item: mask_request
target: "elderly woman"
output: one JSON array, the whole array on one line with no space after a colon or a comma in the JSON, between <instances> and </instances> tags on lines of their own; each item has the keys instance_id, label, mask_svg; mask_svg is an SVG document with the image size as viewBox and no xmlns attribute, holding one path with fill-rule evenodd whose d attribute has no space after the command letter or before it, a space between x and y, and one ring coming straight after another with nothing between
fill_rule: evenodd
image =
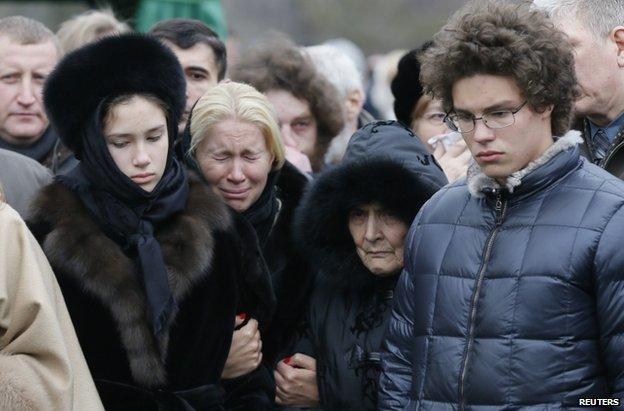
<instances>
[{"instance_id":1,"label":"elderly woman","mask_svg":"<svg viewBox=\"0 0 624 411\"><path fill-rule=\"evenodd\" d=\"M192 112L190 125L187 129L191 135L191 146L187 159L199 169L215 193L252 226L256 234L270 272L277 303L276 310L269 328L264 330L261 336L265 363L273 365L280 355L297 337L311 283L309 270L295 252L291 232L293 214L307 183L308 179L286 160L274 112L266 97L248 85L231 82L219 85L207 92L197 103ZM247 336L235 333L232 351L225 369L237 369L241 371L228 373L223 377L234 377L250 366L257 365L258 358L251 355L238 355L236 351L244 351L251 330L247 330Z\"/></svg>"},{"instance_id":2,"label":"elderly woman","mask_svg":"<svg viewBox=\"0 0 624 411\"><path fill-rule=\"evenodd\" d=\"M270 282L254 242L243 242L254 233L241 232L225 204L196 177L188 174L173 156L173 144L185 102L185 82L180 65L171 51L155 39L135 33L106 38L66 55L49 78L44 89L44 101L51 120L64 143L82 160L77 168L43 189L37 200L32 223L57 276L86 359L106 410L223 410L225 400L219 383L234 329L236 313L250 306L259 307L270 293ZM269 409L273 387L256 383L254 396L243 409ZM250 394L248 387L238 394Z\"/></svg>"},{"instance_id":3,"label":"elderly woman","mask_svg":"<svg viewBox=\"0 0 624 411\"><path fill-rule=\"evenodd\" d=\"M373 122L356 132L350 142L342 165L321 174L312 184L296 212L296 241L315 268L317 279L308 312L309 337L312 349L308 356L300 352L280 362L275 373L278 404L303 407L319 406L328 410L376 410L376 393L380 366L379 353L383 335L391 310L393 291L403 265L403 244L410 224L422 205L447 181L442 171L412 131L397 122Z\"/></svg>"}]
</instances>

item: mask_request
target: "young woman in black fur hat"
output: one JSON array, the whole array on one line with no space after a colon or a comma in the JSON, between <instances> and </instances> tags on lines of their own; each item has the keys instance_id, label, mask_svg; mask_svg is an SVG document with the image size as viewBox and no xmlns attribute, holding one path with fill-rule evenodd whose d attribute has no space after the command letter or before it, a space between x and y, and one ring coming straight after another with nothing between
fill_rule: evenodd
<instances>
[{"instance_id":1,"label":"young woman in black fur hat","mask_svg":"<svg viewBox=\"0 0 624 411\"><path fill-rule=\"evenodd\" d=\"M276 377L277 396L281 403L294 406L318 406L325 410L377 410L377 385L380 366L379 353L383 335L391 310L393 290L403 266L403 244L410 224L422 205L447 181L441 169L413 132L397 122L374 122L359 130L351 139L342 164L321 174L310 186L295 214L297 245L315 267L317 281L308 312L310 352L297 354L278 365Z\"/></svg>"},{"instance_id":2,"label":"young woman in black fur hat","mask_svg":"<svg viewBox=\"0 0 624 411\"><path fill-rule=\"evenodd\" d=\"M252 233L239 224L222 200L194 176L187 173L172 155L178 121L185 105L185 79L176 57L156 40L136 33L107 38L67 55L50 76L44 88L44 102L50 118L62 141L75 152L81 163L74 170L43 189L36 202L32 223L59 281L88 364L105 407L110 410L175 410L270 409L273 389L267 369L260 368L229 384L225 393L219 381L229 349L237 311L251 312L262 322L272 311L270 281Z\"/></svg>"}]
</instances>

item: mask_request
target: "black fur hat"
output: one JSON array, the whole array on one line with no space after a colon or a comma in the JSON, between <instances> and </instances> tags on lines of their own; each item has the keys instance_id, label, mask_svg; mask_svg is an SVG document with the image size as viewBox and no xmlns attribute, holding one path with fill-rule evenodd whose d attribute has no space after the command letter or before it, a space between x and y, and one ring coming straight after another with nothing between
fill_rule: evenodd
<instances>
[{"instance_id":1,"label":"black fur hat","mask_svg":"<svg viewBox=\"0 0 624 411\"><path fill-rule=\"evenodd\" d=\"M420 63L418 60L418 56L433 44L429 41L417 48L409 51L399 60L397 73L391 84L391 90L395 99L393 105L395 114L398 120L407 126L411 125L414 109L419 99L424 93L424 89L419 77L420 75Z\"/></svg>"},{"instance_id":2,"label":"black fur hat","mask_svg":"<svg viewBox=\"0 0 624 411\"><path fill-rule=\"evenodd\" d=\"M100 103L105 99L125 94L140 93L152 94L164 102L169 109L169 121L176 125L184 109L186 100L184 75L176 56L158 40L147 35L133 33L107 37L69 53L58 64L47 80L43 90L44 104L51 123L58 133L63 143L79 156L82 150L82 130Z\"/></svg>"}]
</instances>

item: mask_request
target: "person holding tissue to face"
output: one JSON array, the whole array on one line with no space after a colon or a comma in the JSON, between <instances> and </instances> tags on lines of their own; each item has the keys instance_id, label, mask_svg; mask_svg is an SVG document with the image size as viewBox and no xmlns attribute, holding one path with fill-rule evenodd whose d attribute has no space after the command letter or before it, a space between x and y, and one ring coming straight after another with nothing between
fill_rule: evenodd
<instances>
[{"instance_id":1,"label":"person holding tissue to face","mask_svg":"<svg viewBox=\"0 0 624 411\"><path fill-rule=\"evenodd\" d=\"M394 109L397 119L406 126L410 127L439 162L450 183L465 176L471 156L460 134L449 129L444 122L445 113L440 100L424 93L423 87L419 80L420 70L419 55L430 47L432 43L429 41L405 54L398 63L398 71L391 85L392 92L395 98Z\"/></svg>"}]
</instances>

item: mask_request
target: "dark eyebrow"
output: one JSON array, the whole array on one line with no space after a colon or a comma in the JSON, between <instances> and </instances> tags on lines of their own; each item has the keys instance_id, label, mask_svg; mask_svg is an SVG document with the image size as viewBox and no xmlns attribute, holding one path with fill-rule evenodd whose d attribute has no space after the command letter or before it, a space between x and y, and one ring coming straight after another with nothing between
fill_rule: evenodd
<instances>
[{"instance_id":1,"label":"dark eyebrow","mask_svg":"<svg viewBox=\"0 0 624 411\"><path fill-rule=\"evenodd\" d=\"M130 133L115 133L117 134L113 134L105 135L106 138L125 138L130 137L133 135ZM155 127L154 127L146 131L147 134L163 130L165 127L165 125L160 125Z\"/></svg>"},{"instance_id":2,"label":"dark eyebrow","mask_svg":"<svg viewBox=\"0 0 624 411\"><path fill-rule=\"evenodd\" d=\"M309 116L305 116L297 117L292 120L293 122L298 121L312 121L313 117L312 115L307 115Z\"/></svg>"},{"instance_id":3,"label":"dark eyebrow","mask_svg":"<svg viewBox=\"0 0 624 411\"><path fill-rule=\"evenodd\" d=\"M516 108L517 104L513 101L509 100L507 100L488 106L482 110L484 113L502 109L506 110L510 110ZM469 111L460 108L454 107L453 110L456 114L457 113L475 115Z\"/></svg>"},{"instance_id":4,"label":"dark eyebrow","mask_svg":"<svg viewBox=\"0 0 624 411\"><path fill-rule=\"evenodd\" d=\"M210 75L209 71L206 69L200 66L188 66L186 69L186 70L196 72L200 72L205 74Z\"/></svg>"},{"instance_id":5,"label":"dark eyebrow","mask_svg":"<svg viewBox=\"0 0 624 411\"><path fill-rule=\"evenodd\" d=\"M151 133L156 131L160 131L165 128L165 126L164 124L152 128L148 130L147 129L147 133Z\"/></svg>"},{"instance_id":6,"label":"dark eyebrow","mask_svg":"<svg viewBox=\"0 0 624 411\"><path fill-rule=\"evenodd\" d=\"M129 133L116 133L118 134L113 134L105 135L105 138L124 138L131 137L131 134Z\"/></svg>"}]
</instances>

